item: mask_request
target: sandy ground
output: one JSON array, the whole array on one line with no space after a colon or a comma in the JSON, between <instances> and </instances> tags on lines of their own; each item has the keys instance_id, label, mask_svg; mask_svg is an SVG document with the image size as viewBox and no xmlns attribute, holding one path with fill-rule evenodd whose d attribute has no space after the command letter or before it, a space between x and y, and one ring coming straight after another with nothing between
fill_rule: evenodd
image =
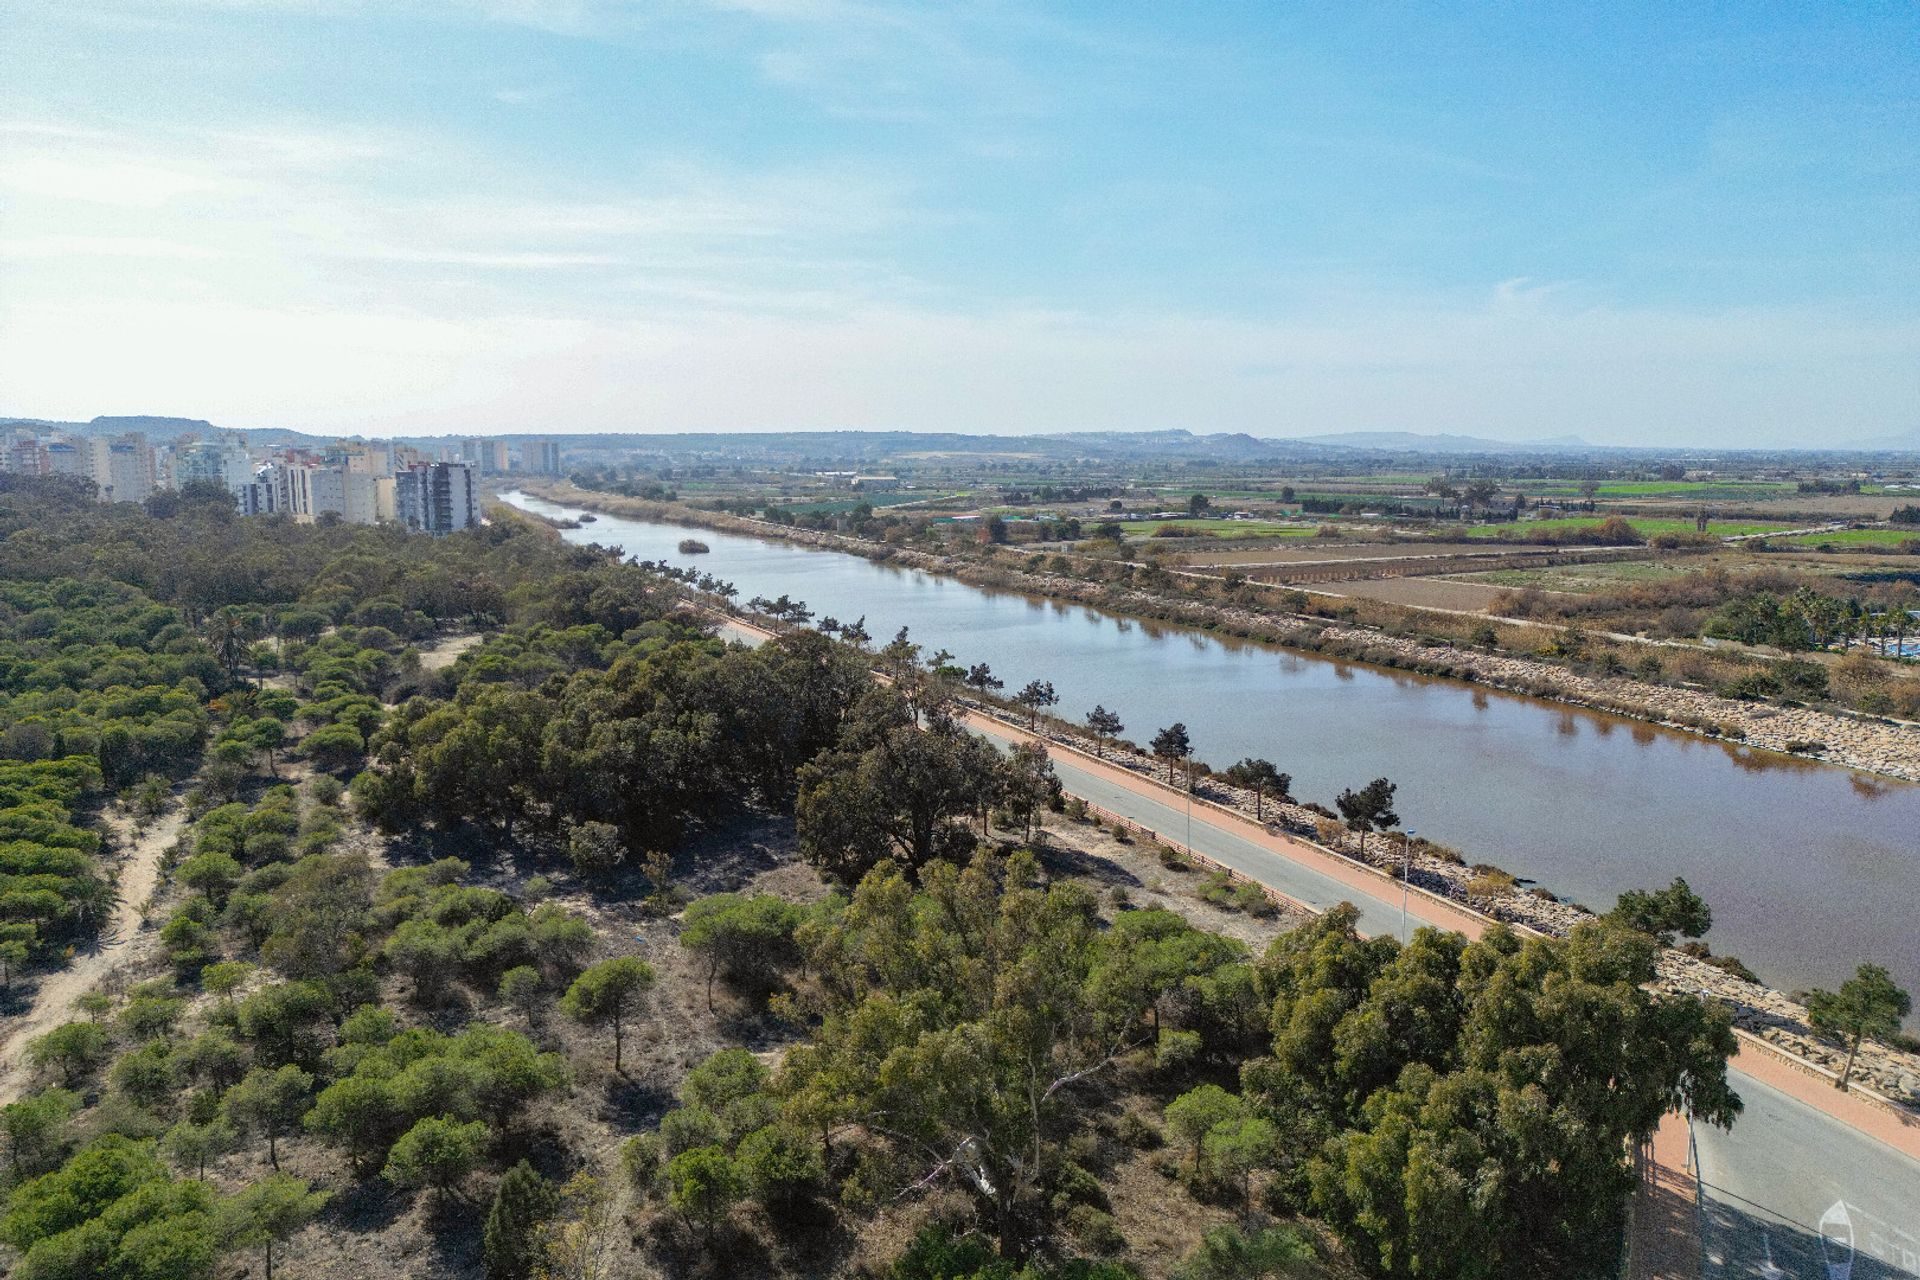
<instances>
[{"instance_id":1,"label":"sandy ground","mask_svg":"<svg viewBox=\"0 0 1920 1280\"><path fill-rule=\"evenodd\" d=\"M478 632L447 637L420 653L421 668L428 671L437 671L452 665L460 655L479 645L486 638Z\"/></svg>"},{"instance_id":2,"label":"sandy ground","mask_svg":"<svg viewBox=\"0 0 1920 1280\"><path fill-rule=\"evenodd\" d=\"M0 1105L17 1099L26 1088L31 1074L24 1057L29 1042L71 1018L72 1002L102 983L113 969L136 958L156 941L158 935L144 930L143 912L158 883L162 857L179 837L185 825L185 806L178 803L137 837L131 837L119 818L108 820L125 842L126 853L117 871L120 899L108 926L88 949L77 954L65 968L46 974L37 985L29 1012L9 1022L0 1041Z\"/></svg>"}]
</instances>

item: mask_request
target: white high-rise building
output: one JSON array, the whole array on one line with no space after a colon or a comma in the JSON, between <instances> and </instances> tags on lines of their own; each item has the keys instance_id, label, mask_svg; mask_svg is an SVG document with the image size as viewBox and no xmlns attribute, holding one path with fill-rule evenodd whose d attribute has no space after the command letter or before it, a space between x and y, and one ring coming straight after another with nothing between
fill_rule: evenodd
<instances>
[{"instance_id":1,"label":"white high-rise building","mask_svg":"<svg viewBox=\"0 0 1920 1280\"><path fill-rule=\"evenodd\" d=\"M194 482L219 484L235 495L237 507L244 512L246 508L245 491L254 478L254 468L242 437L237 433L222 433L212 439L191 441L175 448L172 460L172 484L178 489Z\"/></svg>"},{"instance_id":2,"label":"white high-rise building","mask_svg":"<svg viewBox=\"0 0 1920 1280\"><path fill-rule=\"evenodd\" d=\"M411 529L436 535L444 535L479 524L479 508L473 467L464 463L442 462L410 466L395 476L397 517Z\"/></svg>"},{"instance_id":3,"label":"white high-rise building","mask_svg":"<svg viewBox=\"0 0 1920 1280\"><path fill-rule=\"evenodd\" d=\"M371 525L377 522L377 477L340 466L300 468L307 473L307 491L309 507L303 516L309 521L327 513L337 514L347 523Z\"/></svg>"}]
</instances>

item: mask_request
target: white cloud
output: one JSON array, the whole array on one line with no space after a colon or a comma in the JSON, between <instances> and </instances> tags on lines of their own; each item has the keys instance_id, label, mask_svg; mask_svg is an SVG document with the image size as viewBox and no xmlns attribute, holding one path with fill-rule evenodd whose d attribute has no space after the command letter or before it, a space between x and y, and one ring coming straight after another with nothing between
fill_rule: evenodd
<instances>
[{"instance_id":1,"label":"white cloud","mask_svg":"<svg viewBox=\"0 0 1920 1280\"><path fill-rule=\"evenodd\" d=\"M216 249L153 237L57 235L0 239L0 257L27 259L79 257L166 259L193 261L207 261L222 256Z\"/></svg>"},{"instance_id":2,"label":"white cloud","mask_svg":"<svg viewBox=\"0 0 1920 1280\"><path fill-rule=\"evenodd\" d=\"M66 158L57 155L31 153L9 158L0 169L0 184L30 194L59 200L153 209L184 195L211 190L219 184L214 179L161 166L111 158Z\"/></svg>"}]
</instances>

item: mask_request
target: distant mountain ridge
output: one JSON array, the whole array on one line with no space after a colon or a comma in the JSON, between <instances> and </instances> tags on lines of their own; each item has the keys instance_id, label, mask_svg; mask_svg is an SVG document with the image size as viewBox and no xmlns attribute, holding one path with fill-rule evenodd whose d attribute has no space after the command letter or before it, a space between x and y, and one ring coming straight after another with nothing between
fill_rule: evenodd
<instances>
[{"instance_id":1,"label":"distant mountain ridge","mask_svg":"<svg viewBox=\"0 0 1920 1280\"><path fill-rule=\"evenodd\" d=\"M1443 453L1488 453L1588 451L1603 447L1593 445L1576 436L1568 435L1525 441L1508 441L1443 433L1430 434L1404 431L1362 431L1298 437L1299 442L1328 446L1406 452Z\"/></svg>"},{"instance_id":2,"label":"distant mountain ridge","mask_svg":"<svg viewBox=\"0 0 1920 1280\"><path fill-rule=\"evenodd\" d=\"M1038 432L1015 435L893 430L818 430L775 432L578 432L562 428L473 434L510 441L550 440L571 448L620 450L642 457L650 453L703 456L718 460L765 459L797 467L882 466L891 460L946 453L970 455L1043 458L1054 461L1163 459L1197 466L1297 462L1335 463L1364 454L1394 454L1438 460L1479 456L1602 455L1617 462L1622 456L1749 454L1779 455L1920 452L1920 427L1865 440L1799 448L1595 445L1571 434L1516 441L1457 434L1408 431L1355 431L1280 437L1257 436L1243 431L1197 434L1191 430ZM137 430L157 445L221 429L207 420L178 415L101 415L85 423L28 417L0 417L0 428L23 427L87 437L111 436ZM335 440L371 438L359 433L315 433L282 427L239 428L253 446L319 448ZM462 440L466 433L406 434L372 437L433 450Z\"/></svg>"}]
</instances>

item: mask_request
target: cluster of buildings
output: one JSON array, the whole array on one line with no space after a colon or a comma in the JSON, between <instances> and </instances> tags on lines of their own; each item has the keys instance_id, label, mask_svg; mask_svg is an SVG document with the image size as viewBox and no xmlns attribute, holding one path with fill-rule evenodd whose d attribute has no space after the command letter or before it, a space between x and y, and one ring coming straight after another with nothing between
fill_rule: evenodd
<instances>
[{"instance_id":1,"label":"cluster of buildings","mask_svg":"<svg viewBox=\"0 0 1920 1280\"><path fill-rule=\"evenodd\" d=\"M244 515L284 515L305 524L329 515L352 524L402 523L414 531L447 534L480 523L479 478L515 472L560 475L560 447L553 441L528 441L518 460L506 440L473 438L434 457L422 449L386 441L352 441L312 448L294 447L272 450L249 447L243 433L224 431L185 434L166 444L151 445L143 434L49 436L15 429L0 448L0 469L25 475L68 475L92 481L102 502L143 502L159 491L178 490L194 482L217 484L233 496L236 510Z\"/></svg>"}]
</instances>

